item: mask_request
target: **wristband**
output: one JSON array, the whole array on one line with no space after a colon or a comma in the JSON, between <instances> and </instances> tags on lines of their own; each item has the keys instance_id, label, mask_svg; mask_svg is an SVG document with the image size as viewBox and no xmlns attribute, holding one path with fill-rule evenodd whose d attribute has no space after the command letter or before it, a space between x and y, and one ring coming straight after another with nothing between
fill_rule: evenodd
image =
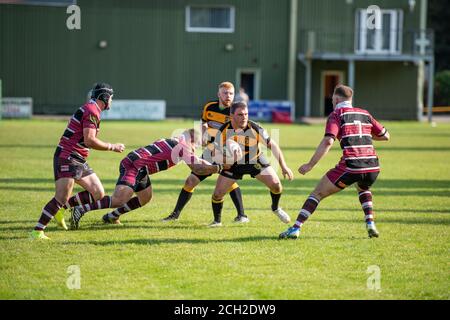
<instances>
[{"instance_id":1,"label":"wristband","mask_svg":"<svg viewBox=\"0 0 450 320\"><path fill-rule=\"evenodd\" d=\"M113 149L113 147L111 143L108 143L108 151L112 151Z\"/></svg>"},{"instance_id":2,"label":"wristband","mask_svg":"<svg viewBox=\"0 0 450 320\"><path fill-rule=\"evenodd\" d=\"M218 173L222 171L223 167L222 165L218 164L216 165L218 169L217 173L218 171Z\"/></svg>"}]
</instances>

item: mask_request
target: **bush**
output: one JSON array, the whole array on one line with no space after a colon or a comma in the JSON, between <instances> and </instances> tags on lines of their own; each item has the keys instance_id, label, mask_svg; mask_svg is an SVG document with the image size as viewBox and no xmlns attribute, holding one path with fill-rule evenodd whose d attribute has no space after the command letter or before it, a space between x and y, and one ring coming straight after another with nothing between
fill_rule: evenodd
<instances>
[{"instance_id":1,"label":"bush","mask_svg":"<svg viewBox=\"0 0 450 320\"><path fill-rule=\"evenodd\" d=\"M435 94L434 105L437 106L450 106L450 70L446 70L436 73L435 78Z\"/></svg>"}]
</instances>

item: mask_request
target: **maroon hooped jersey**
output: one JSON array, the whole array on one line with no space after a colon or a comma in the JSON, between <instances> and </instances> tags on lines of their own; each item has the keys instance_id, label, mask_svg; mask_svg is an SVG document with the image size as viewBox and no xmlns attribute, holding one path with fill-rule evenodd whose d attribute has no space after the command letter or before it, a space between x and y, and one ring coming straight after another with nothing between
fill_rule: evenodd
<instances>
[{"instance_id":1,"label":"maroon hooped jersey","mask_svg":"<svg viewBox=\"0 0 450 320\"><path fill-rule=\"evenodd\" d=\"M86 128L91 128L96 130L96 135L98 134L100 125L100 118L101 110L95 102L91 100L76 111L69 121L68 125L63 134L58 145L61 151L57 157L66 159L72 157L81 161L85 161L89 154L89 148L84 143L84 139L83 130Z\"/></svg>"},{"instance_id":2,"label":"maroon hooped jersey","mask_svg":"<svg viewBox=\"0 0 450 320\"><path fill-rule=\"evenodd\" d=\"M132 163L135 168L139 170L145 167L149 175L166 170L174 166L182 160L189 164L197 163L198 159L193 153L190 147L183 141L178 141L174 139L161 139L145 147L142 147L129 153L127 157Z\"/></svg>"},{"instance_id":3,"label":"maroon hooped jersey","mask_svg":"<svg viewBox=\"0 0 450 320\"><path fill-rule=\"evenodd\" d=\"M324 136L330 136L339 140L343 151L343 155L337 166L347 172L354 173L364 173L380 171L379 160L372 143L372 135L382 136L386 133L386 129L367 111L363 109L353 107L349 104L337 108L329 115Z\"/></svg>"}]
</instances>

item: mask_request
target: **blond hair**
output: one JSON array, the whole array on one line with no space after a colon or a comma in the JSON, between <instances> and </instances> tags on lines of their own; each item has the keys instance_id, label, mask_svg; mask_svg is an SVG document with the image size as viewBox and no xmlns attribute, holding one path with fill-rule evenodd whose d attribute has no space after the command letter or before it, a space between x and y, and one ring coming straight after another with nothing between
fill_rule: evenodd
<instances>
[{"instance_id":1,"label":"blond hair","mask_svg":"<svg viewBox=\"0 0 450 320\"><path fill-rule=\"evenodd\" d=\"M230 82L226 81L221 83L220 83L218 87L219 90L223 88L228 89L234 89L234 85Z\"/></svg>"}]
</instances>

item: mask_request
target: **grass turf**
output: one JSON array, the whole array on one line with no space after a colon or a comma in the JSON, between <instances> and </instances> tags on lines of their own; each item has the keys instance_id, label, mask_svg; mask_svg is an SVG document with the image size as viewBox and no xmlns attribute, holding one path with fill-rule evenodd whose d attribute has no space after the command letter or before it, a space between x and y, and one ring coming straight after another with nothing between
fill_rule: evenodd
<instances>
[{"instance_id":1,"label":"grass turf","mask_svg":"<svg viewBox=\"0 0 450 320\"><path fill-rule=\"evenodd\" d=\"M154 193L152 203L122 217L123 226L104 225L99 221L106 210L91 212L82 220L81 230L63 232L52 222L46 230L51 242L29 241L28 235L39 217L42 208L54 193L52 158L55 147L66 125L65 121L36 120L26 121L1 120L0 128L0 299L449 299L450 272L449 265L450 163L450 124L440 124L434 128L426 124L407 122L386 122L393 141L375 143L381 162L382 172L373 188L376 223L381 234L379 239L368 239L356 191L353 187L324 200L302 230L301 239L294 241L279 241L276 236L287 228L270 212L270 195L264 186L249 177L240 182L246 211L252 222L239 226L232 222L235 212L230 198L226 198L223 215L224 227L213 229L205 227L212 219L210 199L216 178L209 178L199 186L179 221L165 224L160 220L170 213L189 170L187 166L181 165L151 177ZM302 204L322 175L337 163L341 153L337 142L326 157L305 177L297 173L298 166L309 160L323 134L323 125L282 125L266 124L268 131L275 137L279 128L280 143L288 164L295 173L295 181L283 181L284 189L281 204L294 221ZM103 122L99 137L104 141L125 143L128 151L147 144L160 137L169 137L174 129L192 126L190 121L149 122ZM118 165L124 154L93 151L88 162L101 179L108 194L113 191L118 174ZM381 269L381 290L368 289L368 268L375 265ZM72 264L80 270L81 288L76 290L67 289Z\"/></svg>"}]
</instances>

